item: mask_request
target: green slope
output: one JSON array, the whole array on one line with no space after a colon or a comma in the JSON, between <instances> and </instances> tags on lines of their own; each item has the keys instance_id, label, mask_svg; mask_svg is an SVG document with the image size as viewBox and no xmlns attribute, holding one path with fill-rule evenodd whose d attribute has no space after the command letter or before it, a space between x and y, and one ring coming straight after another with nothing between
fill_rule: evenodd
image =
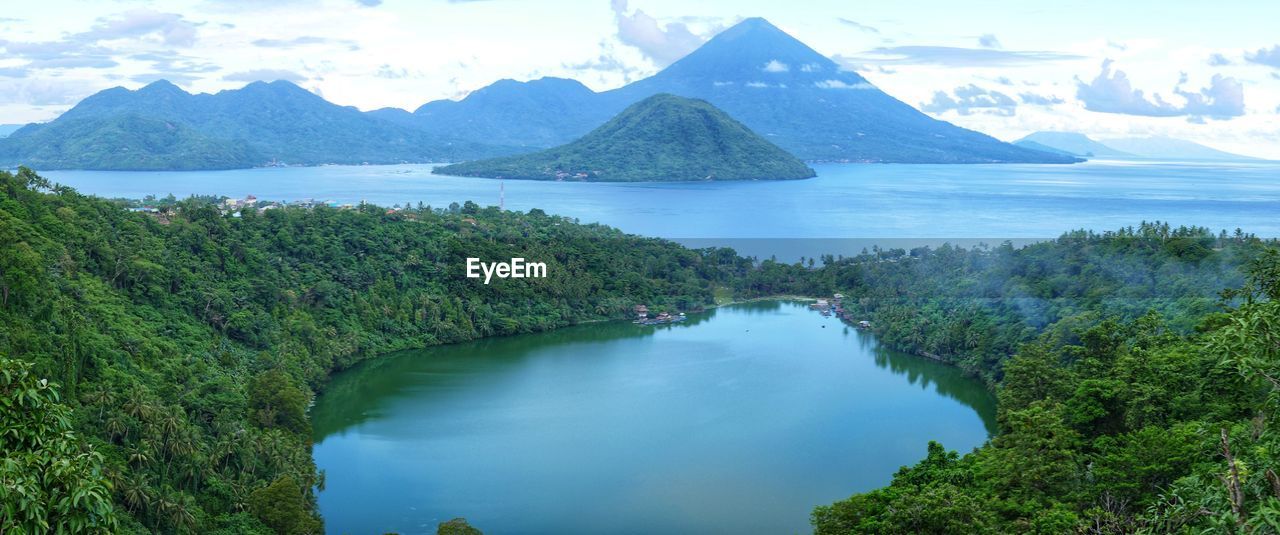
<instances>
[{"instance_id":1,"label":"green slope","mask_svg":"<svg viewBox=\"0 0 1280 535\"><path fill-rule=\"evenodd\" d=\"M210 94L191 94L166 81L158 81L133 91L118 87L93 94L50 123L29 125L0 140L0 169L24 165L50 169L119 169L176 170L240 168L260 166L274 162L294 165L426 162L488 157L515 151L433 135L329 102L294 84L284 81L251 83L242 88Z\"/></svg>"},{"instance_id":2,"label":"green slope","mask_svg":"<svg viewBox=\"0 0 1280 535\"><path fill-rule=\"evenodd\" d=\"M602 126L569 144L536 153L462 163L434 169L437 174L537 180L640 181L753 180L801 179L815 176L814 171L797 159L706 102L667 94L659 94L632 105Z\"/></svg>"},{"instance_id":3,"label":"green slope","mask_svg":"<svg viewBox=\"0 0 1280 535\"><path fill-rule=\"evenodd\" d=\"M314 487L321 481L311 458L307 403L332 371L390 351L495 336L547 330L584 321L629 317L635 302L688 310L712 303L714 280L731 280L733 271L750 268L751 261L713 251L693 251L663 240L630 236L600 225L582 225L535 210L525 214L467 204L446 209L388 210L367 204L352 210L286 208L229 216L198 198L181 202L170 214L154 217L130 212L113 202L81 195L22 169L16 174L0 171L0 367L0 521L2 533L322 533L314 511ZM463 276L467 256L498 260L518 256L548 263L547 278L498 280L488 286ZM89 494L44 508L73 492ZM57 393L65 407L42 401Z\"/></svg>"},{"instance_id":4,"label":"green slope","mask_svg":"<svg viewBox=\"0 0 1280 535\"><path fill-rule=\"evenodd\" d=\"M209 137L181 123L132 115L110 117L88 117L56 122L52 126L34 130L31 134L10 138L0 145L0 162L19 163L53 169L152 170L226 169L252 167L266 161L262 154L241 140L228 140Z\"/></svg>"}]
</instances>

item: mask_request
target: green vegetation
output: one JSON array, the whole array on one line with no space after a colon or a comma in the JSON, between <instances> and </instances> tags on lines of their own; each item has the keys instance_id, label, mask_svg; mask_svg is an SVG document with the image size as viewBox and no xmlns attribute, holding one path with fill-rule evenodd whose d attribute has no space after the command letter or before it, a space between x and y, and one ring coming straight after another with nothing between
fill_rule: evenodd
<instances>
[{"instance_id":1,"label":"green vegetation","mask_svg":"<svg viewBox=\"0 0 1280 535\"><path fill-rule=\"evenodd\" d=\"M753 132L707 102L660 94L632 105L605 124L573 143L535 153L470 162L435 168L433 172L439 174L537 180L639 181L747 180L797 179L814 177L816 173L802 162Z\"/></svg>"},{"instance_id":2,"label":"green vegetation","mask_svg":"<svg viewBox=\"0 0 1280 535\"><path fill-rule=\"evenodd\" d=\"M162 79L135 91L117 87L93 94L50 123L29 125L0 140L0 169L23 165L51 169L153 170L193 170L247 168L277 163L294 165L426 162L505 154L513 150L431 134L332 103L288 81L254 82L240 89L210 94L190 94Z\"/></svg>"},{"instance_id":3,"label":"green vegetation","mask_svg":"<svg viewBox=\"0 0 1280 535\"><path fill-rule=\"evenodd\" d=\"M225 169L253 167L269 160L242 141L229 141L210 138L181 123L145 118L134 114L113 117L74 119L59 123L58 128L40 128L25 136L16 136L0 145L0 162L21 162L32 166L55 169L165 170Z\"/></svg>"},{"instance_id":4,"label":"green vegetation","mask_svg":"<svg viewBox=\"0 0 1280 535\"><path fill-rule=\"evenodd\" d=\"M353 210L287 208L225 216L205 199L178 201L164 219L127 211L117 203L81 195L24 169L0 176L0 355L4 355L0 403L31 409L0 413L4 518L0 527L76 526L112 532L309 533L318 529L313 489L324 482L311 460L307 405L333 371L386 352L478 338L545 330L590 320L629 317L636 303L689 311L711 303L714 290L751 264L727 251L692 251L663 240L639 238L535 211L521 214L473 205L392 210L366 205ZM495 280L489 286L462 276L468 255L490 261L520 256L549 264L547 279Z\"/></svg>"},{"instance_id":5,"label":"green vegetation","mask_svg":"<svg viewBox=\"0 0 1280 535\"><path fill-rule=\"evenodd\" d=\"M437 530L437 535L482 535L481 531L473 527L463 518L456 518L439 524Z\"/></svg>"},{"instance_id":6,"label":"green vegetation","mask_svg":"<svg viewBox=\"0 0 1280 535\"><path fill-rule=\"evenodd\" d=\"M853 258L823 258L820 267L764 261L757 266L726 249L692 250L534 211L523 214L476 206L266 210L222 215L208 198L167 201L164 218L129 212L122 203L83 196L26 170L0 174L0 410L0 531L312 533L320 529L313 490L324 483L310 457L309 403L332 372L385 352L628 316L634 303L688 311L733 297L844 292L847 310L871 321L884 343L955 364L987 381L999 391L999 434L983 447L963 456L932 443L924 461L899 471L890 485L813 511L818 533L1015 532L1278 533L1280 525L1280 437L1271 421L1280 405L1280 252L1253 236L1152 224L1100 234L1081 231L1026 247L873 250ZM483 283L461 276L469 255L490 261L520 256L548 263L549 278Z\"/></svg>"},{"instance_id":7,"label":"green vegetation","mask_svg":"<svg viewBox=\"0 0 1280 535\"><path fill-rule=\"evenodd\" d=\"M0 358L0 451L5 455L0 461L0 532L43 533L112 533L117 523L110 495L110 488L102 473L102 457L76 435L72 428L71 410L61 403L55 386L43 379L38 380L30 374L31 363Z\"/></svg>"},{"instance_id":8,"label":"green vegetation","mask_svg":"<svg viewBox=\"0 0 1280 535\"><path fill-rule=\"evenodd\" d=\"M1280 398L1276 324L1280 324L1280 253L1248 235L1214 235L1202 229L1175 229L1153 224L1102 235L1080 232L1021 249L881 251L855 259L831 261L814 284L856 288L854 309L873 319L876 331L890 344L952 362L992 382L999 394L999 435L965 457L932 443L926 460L897 472L891 485L813 511L816 533L1280 533L1280 437L1271 421ZM1239 287L1214 299L1212 288Z\"/></svg>"}]
</instances>

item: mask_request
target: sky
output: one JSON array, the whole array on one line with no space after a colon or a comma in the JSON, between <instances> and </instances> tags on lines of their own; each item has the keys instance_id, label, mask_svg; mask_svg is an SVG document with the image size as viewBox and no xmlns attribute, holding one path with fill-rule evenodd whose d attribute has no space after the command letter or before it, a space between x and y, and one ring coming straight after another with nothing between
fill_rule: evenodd
<instances>
[{"instance_id":1,"label":"sky","mask_svg":"<svg viewBox=\"0 0 1280 535\"><path fill-rule=\"evenodd\" d=\"M744 17L761 16L899 99L935 117L1010 141L1037 130L1076 131L1100 139L1154 135L1176 137L1247 155L1280 159L1280 31L1280 1L1109 0L1043 3L1025 1L931 1L599 0L95 0L5 1L0 13L0 123L46 122L96 91L118 86L137 88L162 77L194 93L233 89L255 80L290 80L338 104L370 110L389 106L412 110L430 100L460 97L502 78L525 80L548 76L574 78L599 91L649 76Z\"/></svg>"}]
</instances>

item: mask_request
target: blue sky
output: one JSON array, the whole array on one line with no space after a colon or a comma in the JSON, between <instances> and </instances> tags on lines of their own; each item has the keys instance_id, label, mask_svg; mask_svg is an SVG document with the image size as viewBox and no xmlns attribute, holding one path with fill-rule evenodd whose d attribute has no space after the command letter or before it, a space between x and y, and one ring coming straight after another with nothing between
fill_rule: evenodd
<instances>
[{"instance_id":1,"label":"blue sky","mask_svg":"<svg viewBox=\"0 0 1280 535\"><path fill-rule=\"evenodd\" d=\"M275 0L92 1L46 0L7 4L0 19L0 124L49 120L92 92L119 85L133 88L163 77L191 91L210 92L237 87L254 79L289 79L339 104L368 109L390 106L412 109L432 99L461 97L500 78L572 77L600 91L649 75L743 17L761 16L900 99L937 117L1009 140L1036 130L1073 130L1100 138L1164 134L1194 140L1222 149L1280 159L1280 33L1270 21L1280 20L1280 2L1090 1L1044 3L1021 1L928 2L607 0Z\"/></svg>"}]
</instances>

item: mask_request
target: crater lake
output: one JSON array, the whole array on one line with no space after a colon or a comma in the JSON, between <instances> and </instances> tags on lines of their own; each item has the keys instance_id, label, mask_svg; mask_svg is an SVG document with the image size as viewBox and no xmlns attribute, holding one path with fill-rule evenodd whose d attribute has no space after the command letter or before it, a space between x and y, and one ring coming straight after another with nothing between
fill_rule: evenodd
<instances>
[{"instance_id":1,"label":"crater lake","mask_svg":"<svg viewBox=\"0 0 1280 535\"><path fill-rule=\"evenodd\" d=\"M924 457L929 439L964 453L983 443L994 430L995 399L983 385L940 363L879 348L873 337L793 302L766 301L741 304L692 315L687 322L657 327L618 322L583 325L552 332L486 340L401 353L367 361L337 375L312 410L316 462L327 478L318 501L329 533L433 533L438 523L459 516L488 533L807 533L811 508L889 483L894 471Z\"/></svg>"}]
</instances>

